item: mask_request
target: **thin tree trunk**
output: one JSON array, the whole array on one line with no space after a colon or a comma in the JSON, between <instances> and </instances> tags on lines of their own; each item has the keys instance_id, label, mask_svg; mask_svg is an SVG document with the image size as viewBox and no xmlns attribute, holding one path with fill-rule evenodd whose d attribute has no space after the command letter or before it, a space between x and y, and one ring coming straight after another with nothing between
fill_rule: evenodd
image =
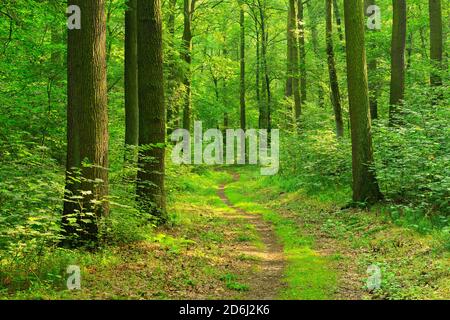
<instances>
[{"instance_id":1,"label":"thin tree trunk","mask_svg":"<svg viewBox=\"0 0 450 320\"><path fill-rule=\"evenodd\" d=\"M72 245L79 242L92 244L98 241L98 220L109 213L109 206L105 198L108 193L108 125L107 102L106 53L106 35L105 0L84 1L80 0L70 0L67 4L79 6L82 12L81 19L82 29L68 30L68 143L66 187L66 199L70 200L71 196L83 196L75 202L65 202L63 222L68 244ZM78 227L69 221L75 216ZM75 172L74 168L81 173L80 178ZM75 182L78 177L80 182Z\"/></svg>"},{"instance_id":2,"label":"thin tree trunk","mask_svg":"<svg viewBox=\"0 0 450 320\"><path fill-rule=\"evenodd\" d=\"M333 4L334 12L337 28L339 39L341 44L343 44L344 38L343 32L342 29L342 21L340 12L338 2L337 0L333 0Z\"/></svg>"},{"instance_id":3,"label":"thin tree trunk","mask_svg":"<svg viewBox=\"0 0 450 320\"><path fill-rule=\"evenodd\" d=\"M411 31L408 35L407 44L407 49L406 47L407 54L407 58L406 67L407 71L411 66L411 62L413 47L413 34Z\"/></svg>"},{"instance_id":4,"label":"thin tree trunk","mask_svg":"<svg viewBox=\"0 0 450 320\"><path fill-rule=\"evenodd\" d=\"M298 45L297 39L298 35L297 28L297 18L295 8L295 0L289 0L289 12L288 16L290 17L289 31L289 35L291 44L291 56L289 57L290 61L289 62L290 66L292 81L292 90L294 98L294 126L299 121L301 114L301 100L299 84Z\"/></svg>"},{"instance_id":5,"label":"thin tree trunk","mask_svg":"<svg viewBox=\"0 0 450 320\"><path fill-rule=\"evenodd\" d=\"M167 222L165 187L165 147L164 149L166 131L165 124L165 116L163 76L162 26L161 11L161 5L160 0L138 0L138 58L139 78L139 116L140 120L139 143L141 148L139 156L139 166L137 192L139 209L150 214L156 219L157 225Z\"/></svg>"},{"instance_id":6,"label":"thin tree trunk","mask_svg":"<svg viewBox=\"0 0 450 320\"><path fill-rule=\"evenodd\" d=\"M261 88L260 84L261 84L260 78L261 72L261 60L260 56L261 48L260 33L257 20L256 22L255 20L256 43L256 71L255 82L256 98L258 106L258 128L261 128L262 122L262 117L261 92Z\"/></svg>"},{"instance_id":7,"label":"thin tree trunk","mask_svg":"<svg viewBox=\"0 0 450 320\"><path fill-rule=\"evenodd\" d=\"M240 126L242 130L246 130L246 94L245 71L245 17L244 4L240 3L240 60Z\"/></svg>"},{"instance_id":8,"label":"thin tree trunk","mask_svg":"<svg viewBox=\"0 0 450 320\"><path fill-rule=\"evenodd\" d=\"M405 59L406 37L406 0L393 0L394 12L392 27L391 63L391 87L389 113L389 121L391 125L397 122L398 112L398 106L402 104L405 92Z\"/></svg>"},{"instance_id":9,"label":"thin tree trunk","mask_svg":"<svg viewBox=\"0 0 450 320\"><path fill-rule=\"evenodd\" d=\"M290 7L288 9L287 31L287 60L286 83L285 96L290 98L293 94L293 90L292 85L293 87L292 66L292 50L293 46L292 41L292 36L291 31L292 25L291 20L292 22L292 11Z\"/></svg>"},{"instance_id":10,"label":"thin tree trunk","mask_svg":"<svg viewBox=\"0 0 450 320\"><path fill-rule=\"evenodd\" d=\"M268 73L267 60L267 55L268 35L266 29L266 19L264 9L265 11L265 2L264 4L264 8L261 4L261 0L258 0L259 10L261 22L261 54L262 70L264 78L262 86L263 90L262 89L263 97L262 95L261 122L261 129L270 129L270 102L271 98L270 93L270 81Z\"/></svg>"},{"instance_id":11,"label":"thin tree trunk","mask_svg":"<svg viewBox=\"0 0 450 320\"><path fill-rule=\"evenodd\" d=\"M176 105L174 96L178 81L175 61L176 58L174 53L175 51L175 15L177 0L169 0L169 12L168 21L167 25L169 33L169 37L168 41L169 45L168 66L168 81L167 86L168 90L167 99L167 124L168 126L167 131L169 135L170 135L174 128L180 127L179 118L179 111Z\"/></svg>"},{"instance_id":12,"label":"thin tree trunk","mask_svg":"<svg viewBox=\"0 0 450 320\"><path fill-rule=\"evenodd\" d=\"M328 66L330 83L331 95L331 100L333 107L335 117L336 129L336 133L337 137L342 137L344 129L343 124L342 113L341 100L338 81L334 55L333 41L332 36L333 36L332 27L332 17L333 13L332 8L333 5L332 0L326 0L326 42L327 48Z\"/></svg>"},{"instance_id":13,"label":"thin tree trunk","mask_svg":"<svg viewBox=\"0 0 450 320\"><path fill-rule=\"evenodd\" d=\"M187 69L183 82L186 90L185 97L183 112L183 128L190 131L191 123L191 114L192 110L191 101L191 79L192 47L192 32L191 28L193 9L195 5L195 0L184 0L184 20L183 43L183 53L182 55L184 60L187 65Z\"/></svg>"},{"instance_id":14,"label":"thin tree trunk","mask_svg":"<svg viewBox=\"0 0 450 320\"><path fill-rule=\"evenodd\" d=\"M310 1L307 2L308 13L310 18L311 24L310 29L311 27L311 34L313 50L315 56L321 60L319 56L320 55L319 50L319 44L317 27L316 26L318 22L313 13L312 10ZM324 107L324 97L323 88L321 84L320 75L322 72L322 65L320 61L317 65L317 69L316 72L319 73L318 78L319 80L317 86L318 102L320 107Z\"/></svg>"},{"instance_id":15,"label":"thin tree trunk","mask_svg":"<svg viewBox=\"0 0 450 320\"><path fill-rule=\"evenodd\" d=\"M378 100L377 100L379 84L374 81L369 81L369 99L371 119L378 119ZM377 67L378 63L376 57L370 57L368 60L368 71L369 75L376 75L377 71ZM370 6L375 5L375 0L364 0L365 8L365 14L368 16L367 10ZM377 29L371 29L370 32L375 32Z\"/></svg>"},{"instance_id":16,"label":"thin tree trunk","mask_svg":"<svg viewBox=\"0 0 450 320\"><path fill-rule=\"evenodd\" d=\"M136 0L128 0L128 7L125 13L125 72L125 117L126 121L125 136L125 145L137 146L139 137L139 120L138 97L138 81L137 48L137 4Z\"/></svg>"},{"instance_id":17,"label":"thin tree trunk","mask_svg":"<svg viewBox=\"0 0 450 320\"><path fill-rule=\"evenodd\" d=\"M430 57L433 65L433 69L430 76L430 82L432 86L442 86L442 79L439 73L439 70L442 69L443 55L443 36L442 23L441 0L429 0L429 8L430 30Z\"/></svg>"},{"instance_id":18,"label":"thin tree trunk","mask_svg":"<svg viewBox=\"0 0 450 320\"><path fill-rule=\"evenodd\" d=\"M297 16L298 26L298 30L299 56L300 70L299 68L300 76L300 80L301 102L304 103L307 99L307 79L306 60L305 39L304 16L304 9L303 0L297 0L298 8Z\"/></svg>"},{"instance_id":19,"label":"thin tree trunk","mask_svg":"<svg viewBox=\"0 0 450 320\"><path fill-rule=\"evenodd\" d=\"M364 27L363 0L344 0L346 45L347 57L349 106L351 126L352 146L353 199L354 202L361 202L374 203L381 199L382 197L372 166L374 162L372 145L371 124L369 108L368 81L366 67L366 54L364 44Z\"/></svg>"}]
</instances>

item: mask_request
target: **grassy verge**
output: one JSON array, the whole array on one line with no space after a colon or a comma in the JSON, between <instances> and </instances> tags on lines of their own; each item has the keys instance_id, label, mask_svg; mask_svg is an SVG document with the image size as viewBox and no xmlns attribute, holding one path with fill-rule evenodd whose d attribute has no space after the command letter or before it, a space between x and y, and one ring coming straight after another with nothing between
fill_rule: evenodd
<instances>
[{"instance_id":1,"label":"grassy verge","mask_svg":"<svg viewBox=\"0 0 450 320\"><path fill-rule=\"evenodd\" d=\"M240 182L229 188L230 198L240 206L248 210L262 213L265 218L273 222L280 238L285 246L289 261L286 277L290 287L281 297L360 299L450 299L450 256L445 231L438 230L424 234L404 225L402 220L392 218L386 206L381 205L368 211L355 209L340 210L350 198L350 193L346 189L323 188L317 194L300 188L294 192L285 187L289 182L280 177L260 177L258 172L242 169ZM367 289L367 280L373 276L373 267L379 268L381 277L381 288L372 290Z\"/></svg>"},{"instance_id":2,"label":"grassy verge","mask_svg":"<svg viewBox=\"0 0 450 320\"><path fill-rule=\"evenodd\" d=\"M238 248L244 243L258 243L257 235L245 222L228 216L230 210L217 196L217 186L232 179L227 173L203 170L198 173L186 173L177 177L177 183L171 183L170 202L171 227L154 229L143 226L139 227L124 207L115 207L112 214L115 220L111 227L111 233L117 233L117 239L126 234L126 242L105 243L98 251L71 250L41 245L38 251L27 251L36 248L27 243L25 249L17 252L17 257L4 256L0 261L0 299L221 299L236 299L242 297L250 288L246 281L247 274L255 272L256 258L241 254ZM81 270L81 290L68 291L66 287L66 268L70 265L78 265Z\"/></svg>"},{"instance_id":3,"label":"grassy verge","mask_svg":"<svg viewBox=\"0 0 450 320\"><path fill-rule=\"evenodd\" d=\"M314 245L314 238L304 234L295 220L282 215L273 210L268 209L266 201L266 194L262 193L259 185L260 181L254 175L250 174L246 171L242 171L240 181L229 185L226 190L227 195L233 204L241 208L250 213L262 214L264 219L271 222L280 241L283 245L287 263L285 274L286 287L279 295L279 299L300 299L304 300L311 299L330 299L334 298L337 282L336 272L331 265L330 257L323 256L313 249Z\"/></svg>"}]
</instances>

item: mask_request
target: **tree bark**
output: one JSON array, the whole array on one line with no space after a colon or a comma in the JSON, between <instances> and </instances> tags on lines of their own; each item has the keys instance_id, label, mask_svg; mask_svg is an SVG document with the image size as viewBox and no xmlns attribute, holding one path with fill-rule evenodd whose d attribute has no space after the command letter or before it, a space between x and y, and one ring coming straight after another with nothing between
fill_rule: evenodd
<instances>
[{"instance_id":1,"label":"tree bark","mask_svg":"<svg viewBox=\"0 0 450 320\"><path fill-rule=\"evenodd\" d=\"M68 139L67 156L66 199L70 200L71 196L83 196L75 202L65 202L63 221L68 243L72 245L79 242L92 244L98 241L98 220L109 213L109 205L105 198L108 193L108 125L107 102L106 51L106 35L105 0L84 1L80 0L69 0L68 5L78 5L81 10L81 29L68 30ZM75 217L78 227L70 223L70 219ZM80 177L75 171L80 171ZM75 182L78 177L80 182Z\"/></svg>"},{"instance_id":2,"label":"tree bark","mask_svg":"<svg viewBox=\"0 0 450 320\"><path fill-rule=\"evenodd\" d=\"M442 23L441 0L429 0L429 8L430 30L430 57L433 65L433 69L430 76L430 82L432 86L442 86L442 79L439 73L439 70L442 69L443 55L443 36Z\"/></svg>"},{"instance_id":3,"label":"tree bark","mask_svg":"<svg viewBox=\"0 0 450 320\"><path fill-rule=\"evenodd\" d=\"M303 0L298 0L297 3L298 10L297 15L298 29L299 59L300 69L299 67L300 77L300 81L301 103L304 103L307 99L307 79L306 60L305 39L304 16L304 9Z\"/></svg>"},{"instance_id":4,"label":"tree bark","mask_svg":"<svg viewBox=\"0 0 450 320\"><path fill-rule=\"evenodd\" d=\"M405 82L405 59L406 37L406 0L393 0L393 27L392 32L391 55L391 72L390 95L389 119L391 126L398 121L398 106L401 105L404 98Z\"/></svg>"},{"instance_id":5,"label":"tree bark","mask_svg":"<svg viewBox=\"0 0 450 320\"><path fill-rule=\"evenodd\" d=\"M255 88L256 98L258 106L258 127L261 128L262 122L262 113L261 92L261 82L260 78L261 74L261 59L260 55L261 49L260 32L259 30L258 23L255 19L256 46L256 67L255 84Z\"/></svg>"},{"instance_id":6,"label":"tree bark","mask_svg":"<svg viewBox=\"0 0 450 320\"><path fill-rule=\"evenodd\" d=\"M344 0L345 26L348 78L349 107L351 126L352 148L353 199L354 202L365 202L370 204L376 202L382 198L376 178L375 174L371 167L374 162L373 156L371 126L371 122L369 110L368 81L366 67L366 54L364 44L364 25L363 0Z\"/></svg>"},{"instance_id":7,"label":"tree bark","mask_svg":"<svg viewBox=\"0 0 450 320\"><path fill-rule=\"evenodd\" d=\"M138 0L138 52L139 86L139 144L141 149L139 155L139 166L137 190L138 204L141 211L151 214L155 219L157 224L164 224L167 220L165 188L165 134L166 136L163 73L162 26L161 11L161 0Z\"/></svg>"},{"instance_id":8,"label":"tree bark","mask_svg":"<svg viewBox=\"0 0 450 320\"><path fill-rule=\"evenodd\" d=\"M138 97L138 76L137 53L137 4L136 0L128 0L128 7L125 13L125 71L124 69L125 75L125 117L126 121L125 136L125 145L137 146L139 137L139 120Z\"/></svg>"},{"instance_id":9,"label":"tree bark","mask_svg":"<svg viewBox=\"0 0 450 320\"><path fill-rule=\"evenodd\" d=\"M328 65L330 85L331 94L330 94L334 112L335 117L336 129L336 133L337 137L342 137L344 129L343 124L342 113L341 100L338 81L334 55L332 26L332 14L333 16L332 7L333 5L332 0L326 0L326 43L327 49Z\"/></svg>"},{"instance_id":10,"label":"tree bark","mask_svg":"<svg viewBox=\"0 0 450 320\"><path fill-rule=\"evenodd\" d=\"M261 117L261 129L267 129L270 131L271 126L270 115L271 94L270 91L270 80L268 72L267 57L268 35L266 28L265 1L262 6L261 0L258 0L258 4L260 16L261 34L261 57L262 69L263 77L262 90Z\"/></svg>"},{"instance_id":11,"label":"tree bark","mask_svg":"<svg viewBox=\"0 0 450 320\"><path fill-rule=\"evenodd\" d=\"M243 3L240 3L240 126L242 130L246 130L246 93L245 72L245 14L244 7Z\"/></svg>"},{"instance_id":12,"label":"tree bark","mask_svg":"<svg viewBox=\"0 0 450 320\"><path fill-rule=\"evenodd\" d=\"M292 11L290 7L290 5L288 9L287 31L287 64L286 79L286 83L285 96L290 98L293 94L293 90L292 86L293 84L292 69L292 36L291 32L292 24Z\"/></svg>"},{"instance_id":13,"label":"tree bark","mask_svg":"<svg viewBox=\"0 0 450 320\"><path fill-rule=\"evenodd\" d=\"M184 20L183 43L183 50L182 55L185 62L187 70L184 76L183 84L184 84L186 91L185 95L185 99L183 111L183 128L190 131L191 123L191 114L192 110L191 101L191 79L192 47L192 32L191 28L192 20L193 10L195 6L195 0L184 0Z\"/></svg>"},{"instance_id":14,"label":"tree bark","mask_svg":"<svg viewBox=\"0 0 450 320\"><path fill-rule=\"evenodd\" d=\"M339 39L341 44L343 44L344 38L343 32L342 29L342 21L340 12L338 2L337 0L333 0L333 4L334 12L337 28Z\"/></svg>"},{"instance_id":15,"label":"tree bark","mask_svg":"<svg viewBox=\"0 0 450 320\"><path fill-rule=\"evenodd\" d=\"M295 124L299 121L301 114L301 102L299 78L298 51L298 45L297 39L298 35L297 28L297 18L295 8L295 0L289 0L289 12L288 16L290 17L289 31L289 35L291 44L291 48L290 52L291 54L289 58L290 69L292 73L291 75L292 81L292 91L294 98L294 110Z\"/></svg>"},{"instance_id":16,"label":"tree bark","mask_svg":"<svg viewBox=\"0 0 450 320\"><path fill-rule=\"evenodd\" d=\"M374 81L369 81L369 99L371 119L373 120L378 118L378 102L377 98L379 89L379 84ZM368 75L376 75L377 71L377 67L378 63L376 57L372 57L368 59ZM364 2L365 6L364 7L366 16L370 16L368 15L367 10L370 6L375 5L375 0L365 0ZM377 30L373 29L369 32L374 32Z\"/></svg>"},{"instance_id":17,"label":"tree bark","mask_svg":"<svg viewBox=\"0 0 450 320\"><path fill-rule=\"evenodd\" d=\"M168 91L167 98L167 133L170 135L174 129L180 127L179 114L179 108L176 104L174 95L176 94L176 89L178 84L178 80L175 59L176 59L175 52L175 16L177 0L169 0L169 6L168 19L167 26L169 34L168 45L169 43L169 53L167 61L168 67L168 80L167 87Z\"/></svg>"},{"instance_id":18,"label":"tree bark","mask_svg":"<svg viewBox=\"0 0 450 320\"><path fill-rule=\"evenodd\" d=\"M322 64L320 60L321 60L319 56L320 55L319 48L318 31L316 26L318 23L317 18L315 18L313 12L312 13L311 3L309 0L307 3L308 13L310 17L311 24L310 29L311 27L311 37L314 55L318 58L320 62L317 64L317 68L316 71L318 74L318 81L317 88L318 100L319 106L323 108L324 106L324 97L323 88L321 84L320 75L322 72Z\"/></svg>"}]
</instances>

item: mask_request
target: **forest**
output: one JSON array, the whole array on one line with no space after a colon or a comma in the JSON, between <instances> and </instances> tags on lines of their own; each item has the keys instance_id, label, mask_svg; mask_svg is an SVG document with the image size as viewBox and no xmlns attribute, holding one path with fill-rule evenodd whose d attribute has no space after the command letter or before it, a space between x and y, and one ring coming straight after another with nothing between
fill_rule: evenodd
<instances>
[{"instance_id":1,"label":"forest","mask_svg":"<svg viewBox=\"0 0 450 320\"><path fill-rule=\"evenodd\" d=\"M450 8L448 1L432 0L0 0L0 300L450 300L450 98L449 84Z\"/></svg>"}]
</instances>

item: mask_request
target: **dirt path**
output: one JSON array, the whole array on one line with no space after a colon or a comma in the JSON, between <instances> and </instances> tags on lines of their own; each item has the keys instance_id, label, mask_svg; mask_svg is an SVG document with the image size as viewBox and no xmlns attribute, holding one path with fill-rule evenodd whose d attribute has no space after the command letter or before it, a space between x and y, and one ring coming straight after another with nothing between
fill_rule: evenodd
<instances>
[{"instance_id":1,"label":"dirt path","mask_svg":"<svg viewBox=\"0 0 450 320\"><path fill-rule=\"evenodd\" d=\"M248 299L268 300L277 298L281 290L285 285L282 280L285 263L282 245L277 242L277 238L269 222L264 221L261 215L255 214L251 214L233 205L225 193L226 185L219 185L218 195L227 206L233 209L232 218L240 218L245 220L254 226L264 246L263 248L257 248L253 245L243 243L239 250L244 254L256 257L258 265L258 272L252 272L247 280L250 286L250 290L245 298ZM239 174L233 173L234 182L239 180Z\"/></svg>"}]
</instances>

